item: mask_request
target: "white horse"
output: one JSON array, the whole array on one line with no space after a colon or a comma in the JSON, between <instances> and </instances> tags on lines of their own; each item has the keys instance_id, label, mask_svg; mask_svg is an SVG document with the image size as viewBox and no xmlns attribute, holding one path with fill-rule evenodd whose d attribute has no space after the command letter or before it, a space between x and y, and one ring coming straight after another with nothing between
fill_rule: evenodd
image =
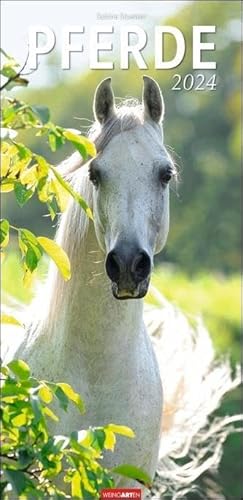
<instances>
[{"instance_id":1,"label":"white horse","mask_svg":"<svg viewBox=\"0 0 243 500\"><path fill-rule=\"evenodd\" d=\"M239 384L239 373L233 381L229 364L215 363L212 345L206 331L199 326L195 333L182 314L163 301L158 308L150 308L144 317L142 296L146 295L153 266L153 256L162 250L167 239L169 224L169 181L176 171L163 143L162 121L164 113L163 97L157 83L152 78L144 77L143 105L130 102L116 109L110 78L101 82L96 91L94 101L95 122L89 137L95 142L98 153L94 160L84 164L76 153L60 166L60 170L67 176L75 189L83 195L93 210L94 224L90 222L77 204L72 200L68 209L61 217L56 239L69 255L72 268L72 279L66 284L52 263L47 281L36 300L32 322L19 346L16 341L6 351L5 362L14 357L25 359L30 365L35 376L43 379L69 382L85 401L87 410L83 417L76 411L61 415L54 432L66 434L76 429L113 423L130 426L137 434L134 440L119 439L114 454L105 455L105 465L112 466L122 463L130 463L142 468L153 477L160 457L158 491L173 490L186 492L188 487L202 472L218 464L224 440L232 428L231 423L239 420L238 416L227 419L208 428L208 418L226 392ZM162 424L164 433L160 448L162 405L161 372L166 397ZM189 455L189 459L182 467L172 460ZM117 484L130 486L134 483L120 479ZM150 341L153 334L158 364ZM150 337L145 327L144 318L150 330ZM191 446L194 459L190 457Z\"/></svg>"},{"instance_id":2,"label":"white horse","mask_svg":"<svg viewBox=\"0 0 243 500\"><path fill-rule=\"evenodd\" d=\"M67 381L85 399L87 410L83 418L77 413L62 415L57 430L64 433L89 426L104 425L110 422L130 426L136 434L135 440L119 440L115 453L106 458L106 463L113 465L120 463L130 463L140 467L153 476L157 466L161 427L162 403L162 390L159 369L143 319L143 302L141 298L146 294L153 266L153 256L162 250L167 238L169 223L169 180L176 171L164 145L161 124L164 112L163 98L158 85L153 79L144 76L143 106L123 106L116 110L110 77L100 83L96 91L94 101L94 111L96 122L90 136L96 144L98 156L84 165L76 153L61 167L65 174L73 170L72 183L76 190L81 193L93 209L94 223L90 223L76 202L71 202L67 212L62 215L57 235L57 241L66 251L70 258L73 274L69 283L64 283L55 268L51 269L42 297L38 299L40 318L31 325L27 335L14 356L27 360L36 376L50 380Z\"/></svg>"}]
</instances>

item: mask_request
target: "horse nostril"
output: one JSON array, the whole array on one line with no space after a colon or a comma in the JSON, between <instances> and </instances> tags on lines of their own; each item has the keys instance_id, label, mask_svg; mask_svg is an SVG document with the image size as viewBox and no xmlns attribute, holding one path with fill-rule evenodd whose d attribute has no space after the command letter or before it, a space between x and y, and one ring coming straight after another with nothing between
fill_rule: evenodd
<instances>
[{"instance_id":1,"label":"horse nostril","mask_svg":"<svg viewBox=\"0 0 243 500\"><path fill-rule=\"evenodd\" d=\"M141 251L134 259L132 265L132 271L137 278L139 278L143 279L147 278L151 271L151 260L149 256L145 251Z\"/></svg>"},{"instance_id":2,"label":"horse nostril","mask_svg":"<svg viewBox=\"0 0 243 500\"><path fill-rule=\"evenodd\" d=\"M114 249L108 253L105 264L106 270L108 276L112 282L121 283L131 286L131 282L136 285L141 281L145 280L149 275L151 271L151 260L149 256L145 251L141 250L132 251L126 248L125 250L121 249Z\"/></svg>"},{"instance_id":3,"label":"horse nostril","mask_svg":"<svg viewBox=\"0 0 243 500\"><path fill-rule=\"evenodd\" d=\"M115 251L110 251L107 257L105 267L106 265L106 271L109 278L113 281L117 282L119 278L120 274L120 262L118 257Z\"/></svg>"}]
</instances>

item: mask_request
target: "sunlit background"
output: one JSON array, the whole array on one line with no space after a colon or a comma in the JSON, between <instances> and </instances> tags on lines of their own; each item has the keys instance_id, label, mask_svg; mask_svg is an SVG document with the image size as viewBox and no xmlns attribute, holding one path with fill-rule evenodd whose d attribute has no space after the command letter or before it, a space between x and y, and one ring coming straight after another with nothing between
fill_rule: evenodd
<instances>
[{"instance_id":1,"label":"sunlit background","mask_svg":"<svg viewBox=\"0 0 243 500\"><path fill-rule=\"evenodd\" d=\"M154 283L166 297L188 314L202 316L212 336L218 355L229 355L233 366L240 358L240 312L239 295L240 279L239 275L240 261L240 189L239 185L240 137L240 2L236 1L185 1L128 2L36 1L2 1L2 24L1 47L23 64L28 52L28 27L35 24L48 26L54 30L57 41L56 48L48 56L40 57L38 70L28 76L29 84L27 89L17 93L31 104L45 105L50 108L53 122L63 126L81 129L84 134L92 119L92 101L95 88L102 78L112 75L115 95L123 98L129 96L141 98L142 74L146 73L157 80L163 92L166 108L166 114L164 126L166 143L179 169L179 184L171 188L171 225L167 246L158 259L154 275ZM72 55L70 70L61 70L60 56L62 28L64 24L86 26L86 32L82 39L83 46L88 48L88 35L90 26L97 23L113 24L115 33L114 52L115 69L111 72L102 70L95 71L89 70L88 52ZM217 70L200 71L207 79L216 72L217 90L192 91L172 91L173 75L178 72L182 77L188 73L195 73L192 69L192 25L217 25L217 30L213 38L216 44L216 52L207 55L207 59L217 60ZM144 55L150 69L141 71L132 64L129 70L119 70L119 27L122 21L96 20L99 14L121 14L143 15L142 21L130 20L125 23L137 24L147 31L149 40ZM153 34L155 24L167 24L178 27L184 34L186 41L186 56L180 66L172 70L153 70ZM38 234L53 235L55 230L37 201L31 200L21 211L9 194L3 202L3 211L13 224L26 226ZM240 499L240 478L239 441L238 436L231 436L227 441L218 479L228 499ZM3 287L7 292L26 302L32 298L32 290L24 290L14 240L12 249L3 266ZM54 154L50 152L45 141L25 132L19 137L30 147L56 164L72 151L66 147ZM220 414L230 414L239 412L240 396L236 390L224 403ZM165 48L168 58L172 56L174 49L173 38L168 38Z\"/></svg>"}]
</instances>

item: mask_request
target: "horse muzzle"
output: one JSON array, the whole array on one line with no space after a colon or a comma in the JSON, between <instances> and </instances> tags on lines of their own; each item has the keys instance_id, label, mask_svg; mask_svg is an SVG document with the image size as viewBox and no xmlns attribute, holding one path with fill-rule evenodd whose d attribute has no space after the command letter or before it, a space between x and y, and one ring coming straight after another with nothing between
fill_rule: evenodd
<instances>
[{"instance_id":1,"label":"horse muzzle","mask_svg":"<svg viewBox=\"0 0 243 500\"><path fill-rule=\"evenodd\" d=\"M119 247L118 246L108 253L106 261L106 272L112 283L112 292L114 297L120 300L132 299L138 299L144 297L146 294L148 289L152 264L149 255L143 250L139 248L135 249L124 245Z\"/></svg>"},{"instance_id":2,"label":"horse muzzle","mask_svg":"<svg viewBox=\"0 0 243 500\"><path fill-rule=\"evenodd\" d=\"M148 289L149 283L149 279L145 280L141 283L135 288L123 288L119 286L120 285L112 281L112 292L114 297L119 300L135 299L139 299L144 297L146 294Z\"/></svg>"}]
</instances>

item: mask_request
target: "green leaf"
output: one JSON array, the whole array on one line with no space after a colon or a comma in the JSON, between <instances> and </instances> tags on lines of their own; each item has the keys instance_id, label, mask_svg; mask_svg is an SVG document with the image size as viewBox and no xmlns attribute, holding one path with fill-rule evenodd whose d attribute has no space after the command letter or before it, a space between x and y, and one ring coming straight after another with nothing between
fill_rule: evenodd
<instances>
[{"instance_id":1,"label":"green leaf","mask_svg":"<svg viewBox=\"0 0 243 500\"><path fill-rule=\"evenodd\" d=\"M12 361L7 365L10 370L21 380L27 380L30 375L30 369L27 363L22 360L18 359L19 360L14 360Z\"/></svg>"},{"instance_id":2,"label":"green leaf","mask_svg":"<svg viewBox=\"0 0 243 500\"><path fill-rule=\"evenodd\" d=\"M78 471L76 471L73 475L71 483L71 492L72 498L81 498L81 480L80 475Z\"/></svg>"},{"instance_id":3,"label":"green leaf","mask_svg":"<svg viewBox=\"0 0 243 500\"><path fill-rule=\"evenodd\" d=\"M49 404L53 399L53 394L51 390L48 386L44 385L39 389L39 390L38 394L40 398L41 398L44 403Z\"/></svg>"},{"instance_id":4,"label":"green leaf","mask_svg":"<svg viewBox=\"0 0 243 500\"><path fill-rule=\"evenodd\" d=\"M35 418L35 422L38 423L42 421L43 424L44 420L44 417L43 417L41 404L37 396L33 395L35 396L31 396L30 400L33 411ZM43 427L42 430L44 430Z\"/></svg>"},{"instance_id":5,"label":"green leaf","mask_svg":"<svg viewBox=\"0 0 243 500\"><path fill-rule=\"evenodd\" d=\"M50 239L45 237L37 237L37 240L43 249L52 259L56 264L64 279L65 280L69 280L71 276L71 271L69 258L65 252L57 243Z\"/></svg>"},{"instance_id":6,"label":"green leaf","mask_svg":"<svg viewBox=\"0 0 243 500\"><path fill-rule=\"evenodd\" d=\"M67 207L71 195L70 194L60 183L55 177L54 179L52 179L50 183L50 187L56 198L59 207L61 212L65 211Z\"/></svg>"},{"instance_id":7,"label":"green leaf","mask_svg":"<svg viewBox=\"0 0 243 500\"><path fill-rule=\"evenodd\" d=\"M23 324L14 317L14 316L3 313L1 315L1 323L9 324L19 326L23 326Z\"/></svg>"},{"instance_id":8,"label":"green leaf","mask_svg":"<svg viewBox=\"0 0 243 500\"><path fill-rule=\"evenodd\" d=\"M43 410L43 413L54 421L57 422L59 421L59 419L57 415L55 415L55 414L49 407L45 407Z\"/></svg>"},{"instance_id":9,"label":"green leaf","mask_svg":"<svg viewBox=\"0 0 243 500\"><path fill-rule=\"evenodd\" d=\"M78 135L67 129L64 129L63 133L64 137L70 141L80 152L84 159L87 159L88 155L94 157L96 154L96 150L95 146L90 140L85 137Z\"/></svg>"},{"instance_id":10,"label":"green leaf","mask_svg":"<svg viewBox=\"0 0 243 500\"><path fill-rule=\"evenodd\" d=\"M20 495L25 489L29 482L26 478L24 473L15 469L14 470L10 469L5 469L5 473L13 488L17 494L18 495Z\"/></svg>"},{"instance_id":11,"label":"green leaf","mask_svg":"<svg viewBox=\"0 0 243 500\"><path fill-rule=\"evenodd\" d=\"M9 241L9 224L8 220L4 219L3 218L0 222L0 244L2 248L7 246Z\"/></svg>"},{"instance_id":12,"label":"green leaf","mask_svg":"<svg viewBox=\"0 0 243 500\"><path fill-rule=\"evenodd\" d=\"M1 390L1 395L2 399L8 397L23 396L27 396L28 394L27 390L26 389L22 387L18 387L16 384L5 382Z\"/></svg>"},{"instance_id":13,"label":"green leaf","mask_svg":"<svg viewBox=\"0 0 243 500\"><path fill-rule=\"evenodd\" d=\"M109 450L114 451L114 449L116 442L116 437L114 433L114 432L111 431L107 429L106 428L105 433L106 438L104 443L104 447Z\"/></svg>"},{"instance_id":14,"label":"green leaf","mask_svg":"<svg viewBox=\"0 0 243 500\"><path fill-rule=\"evenodd\" d=\"M10 192L14 190L15 180L15 179L8 178L6 179L1 180L1 192Z\"/></svg>"},{"instance_id":15,"label":"green leaf","mask_svg":"<svg viewBox=\"0 0 243 500\"><path fill-rule=\"evenodd\" d=\"M88 157L86 149L84 145L85 144L82 144L76 141L70 141L73 145L78 151L84 160L87 160Z\"/></svg>"},{"instance_id":16,"label":"green leaf","mask_svg":"<svg viewBox=\"0 0 243 500\"><path fill-rule=\"evenodd\" d=\"M31 464L33 460L34 456L34 452L30 449L24 448L25 449L20 449L18 454L19 456L19 462L21 466L21 468L25 467Z\"/></svg>"},{"instance_id":17,"label":"green leaf","mask_svg":"<svg viewBox=\"0 0 243 500\"><path fill-rule=\"evenodd\" d=\"M21 171L19 179L20 179L21 184L23 184L25 185L27 189L32 189L33 191L38 183L38 177L36 165L35 165L30 168L25 168Z\"/></svg>"},{"instance_id":18,"label":"green leaf","mask_svg":"<svg viewBox=\"0 0 243 500\"><path fill-rule=\"evenodd\" d=\"M81 462L79 465L79 473L81 478L81 482L86 494L84 494L84 498L88 500L88 499L92 499L96 492L88 477L87 472L83 464ZM92 495L91 497L89 494L89 493Z\"/></svg>"},{"instance_id":19,"label":"green leaf","mask_svg":"<svg viewBox=\"0 0 243 500\"><path fill-rule=\"evenodd\" d=\"M19 238L19 246L23 255L25 258L25 264L27 268L26 271L30 271L31 274L37 266L40 259L42 255L42 249L37 239L34 234L30 231L26 229L21 228L18 230Z\"/></svg>"},{"instance_id":20,"label":"green leaf","mask_svg":"<svg viewBox=\"0 0 243 500\"><path fill-rule=\"evenodd\" d=\"M83 402L79 394L75 392L71 386L69 384L65 383L58 383L57 386L61 388L64 393L68 398L69 400L73 401L80 411L82 414L85 410L85 407Z\"/></svg>"},{"instance_id":21,"label":"green leaf","mask_svg":"<svg viewBox=\"0 0 243 500\"><path fill-rule=\"evenodd\" d=\"M17 201L20 207L23 207L28 200L33 196L34 192L32 189L27 189L24 185L19 182L16 182L14 186L14 190Z\"/></svg>"},{"instance_id":22,"label":"green leaf","mask_svg":"<svg viewBox=\"0 0 243 500\"><path fill-rule=\"evenodd\" d=\"M135 437L135 433L129 427L120 425L112 424L112 423L105 426L105 429L107 429L117 434L119 434L130 438L134 438Z\"/></svg>"},{"instance_id":23,"label":"green leaf","mask_svg":"<svg viewBox=\"0 0 243 500\"><path fill-rule=\"evenodd\" d=\"M55 219L57 212L58 209L56 204L55 200L50 201L52 202L46 202L50 216L52 221Z\"/></svg>"},{"instance_id":24,"label":"green leaf","mask_svg":"<svg viewBox=\"0 0 243 500\"><path fill-rule=\"evenodd\" d=\"M28 86L29 82L27 79L19 76L20 77L16 77L9 82L6 87L6 88L8 91L13 89L14 87L19 86L17 87L21 86L24 87Z\"/></svg>"},{"instance_id":25,"label":"green leaf","mask_svg":"<svg viewBox=\"0 0 243 500\"><path fill-rule=\"evenodd\" d=\"M14 417L11 421L12 425L17 426L15 427L20 427L26 425L27 421L28 423L28 418L26 414L24 413L22 413Z\"/></svg>"},{"instance_id":26,"label":"green leaf","mask_svg":"<svg viewBox=\"0 0 243 500\"><path fill-rule=\"evenodd\" d=\"M72 188L62 177L59 173L56 168L50 165L50 169L51 169L55 176L59 181L62 186L66 189L85 211L87 216L93 220L92 212L91 210L85 201L79 194L75 192Z\"/></svg>"},{"instance_id":27,"label":"green leaf","mask_svg":"<svg viewBox=\"0 0 243 500\"><path fill-rule=\"evenodd\" d=\"M15 110L13 105L8 105L7 107L3 108L2 113L2 123L3 127L6 127L12 123L13 123L16 117L16 115Z\"/></svg>"},{"instance_id":28,"label":"green leaf","mask_svg":"<svg viewBox=\"0 0 243 500\"><path fill-rule=\"evenodd\" d=\"M21 228L18 230L19 236L19 238L21 242L21 249L25 255L28 250L28 249L32 249L36 256L37 261L41 258L42 254L42 250L40 245L35 235L30 231L26 229Z\"/></svg>"},{"instance_id":29,"label":"green leaf","mask_svg":"<svg viewBox=\"0 0 243 500\"><path fill-rule=\"evenodd\" d=\"M51 131L48 135L48 140L51 151L54 152L56 151L57 147L56 135L52 132Z\"/></svg>"},{"instance_id":30,"label":"green leaf","mask_svg":"<svg viewBox=\"0 0 243 500\"><path fill-rule=\"evenodd\" d=\"M14 59L9 59L7 63L4 64L0 72L0 74L9 79L15 78L15 77L17 74L15 67L19 66L15 61Z\"/></svg>"},{"instance_id":31,"label":"green leaf","mask_svg":"<svg viewBox=\"0 0 243 500\"><path fill-rule=\"evenodd\" d=\"M50 119L50 113L49 109L45 106L37 105L33 106L31 106L31 108L38 117L43 124L46 124Z\"/></svg>"},{"instance_id":32,"label":"green leaf","mask_svg":"<svg viewBox=\"0 0 243 500\"><path fill-rule=\"evenodd\" d=\"M68 397L66 396L64 392L61 388L57 386L55 391L55 395L59 401L60 407L65 411L66 411L68 407L69 401Z\"/></svg>"},{"instance_id":33,"label":"green leaf","mask_svg":"<svg viewBox=\"0 0 243 500\"><path fill-rule=\"evenodd\" d=\"M37 191L39 200L44 203L48 203L51 198L52 200L52 197L49 192L49 187L48 178L47 176L40 179L37 186Z\"/></svg>"},{"instance_id":34,"label":"green leaf","mask_svg":"<svg viewBox=\"0 0 243 500\"><path fill-rule=\"evenodd\" d=\"M59 130L59 127L55 127L52 123L50 132L48 134L48 139L51 150L54 152L65 143L65 139L62 134L61 131L61 127L59 132L58 128Z\"/></svg>"},{"instance_id":35,"label":"green leaf","mask_svg":"<svg viewBox=\"0 0 243 500\"><path fill-rule=\"evenodd\" d=\"M35 135L37 136L35 137L41 137L48 134L49 132L48 127L44 127L39 129L38 130Z\"/></svg>"},{"instance_id":36,"label":"green leaf","mask_svg":"<svg viewBox=\"0 0 243 500\"><path fill-rule=\"evenodd\" d=\"M9 376L9 370L7 366L0 366L0 373L4 374L5 376Z\"/></svg>"},{"instance_id":37,"label":"green leaf","mask_svg":"<svg viewBox=\"0 0 243 500\"><path fill-rule=\"evenodd\" d=\"M133 479L144 485L148 487L152 485L152 480L149 475L142 470L141 469L129 464L122 464L112 469L112 472L120 475L125 477Z\"/></svg>"},{"instance_id":38,"label":"green leaf","mask_svg":"<svg viewBox=\"0 0 243 500\"><path fill-rule=\"evenodd\" d=\"M19 230L21 233L21 237L23 241L26 245L30 244L33 246L37 246L38 248L38 244L36 236L29 230L24 228L20 228Z\"/></svg>"},{"instance_id":39,"label":"green leaf","mask_svg":"<svg viewBox=\"0 0 243 500\"><path fill-rule=\"evenodd\" d=\"M23 144L14 142L14 144L16 147L18 151L18 153L20 160L27 160L32 158L32 152L24 145Z\"/></svg>"},{"instance_id":40,"label":"green leaf","mask_svg":"<svg viewBox=\"0 0 243 500\"><path fill-rule=\"evenodd\" d=\"M38 175L39 179L43 179L42 178L47 176L48 174L50 165L49 164L42 156L38 155L34 155L34 159L35 159L38 165Z\"/></svg>"},{"instance_id":41,"label":"green leaf","mask_svg":"<svg viewBox=\"0 0 243 500\"><path fill-rule=\"evenodd\" d=\"M29 270L32 272L35 270L38 264L39 259L38 259L36 254L33 248L31 247L29 247L26 254L25 259L26 264Z\"/></svg>"},{"instance_id":42,"label":"green leaf","mask_svg":"<svg viewBox=\"0 0 243 500\"><path fill-rule=\"evenodd\" d=\"M96 439L100 450L103 450L105 444L106 438L106 432L102 429L97 428L94 432L95 436Z\"/></svg>"}]
</instances>

